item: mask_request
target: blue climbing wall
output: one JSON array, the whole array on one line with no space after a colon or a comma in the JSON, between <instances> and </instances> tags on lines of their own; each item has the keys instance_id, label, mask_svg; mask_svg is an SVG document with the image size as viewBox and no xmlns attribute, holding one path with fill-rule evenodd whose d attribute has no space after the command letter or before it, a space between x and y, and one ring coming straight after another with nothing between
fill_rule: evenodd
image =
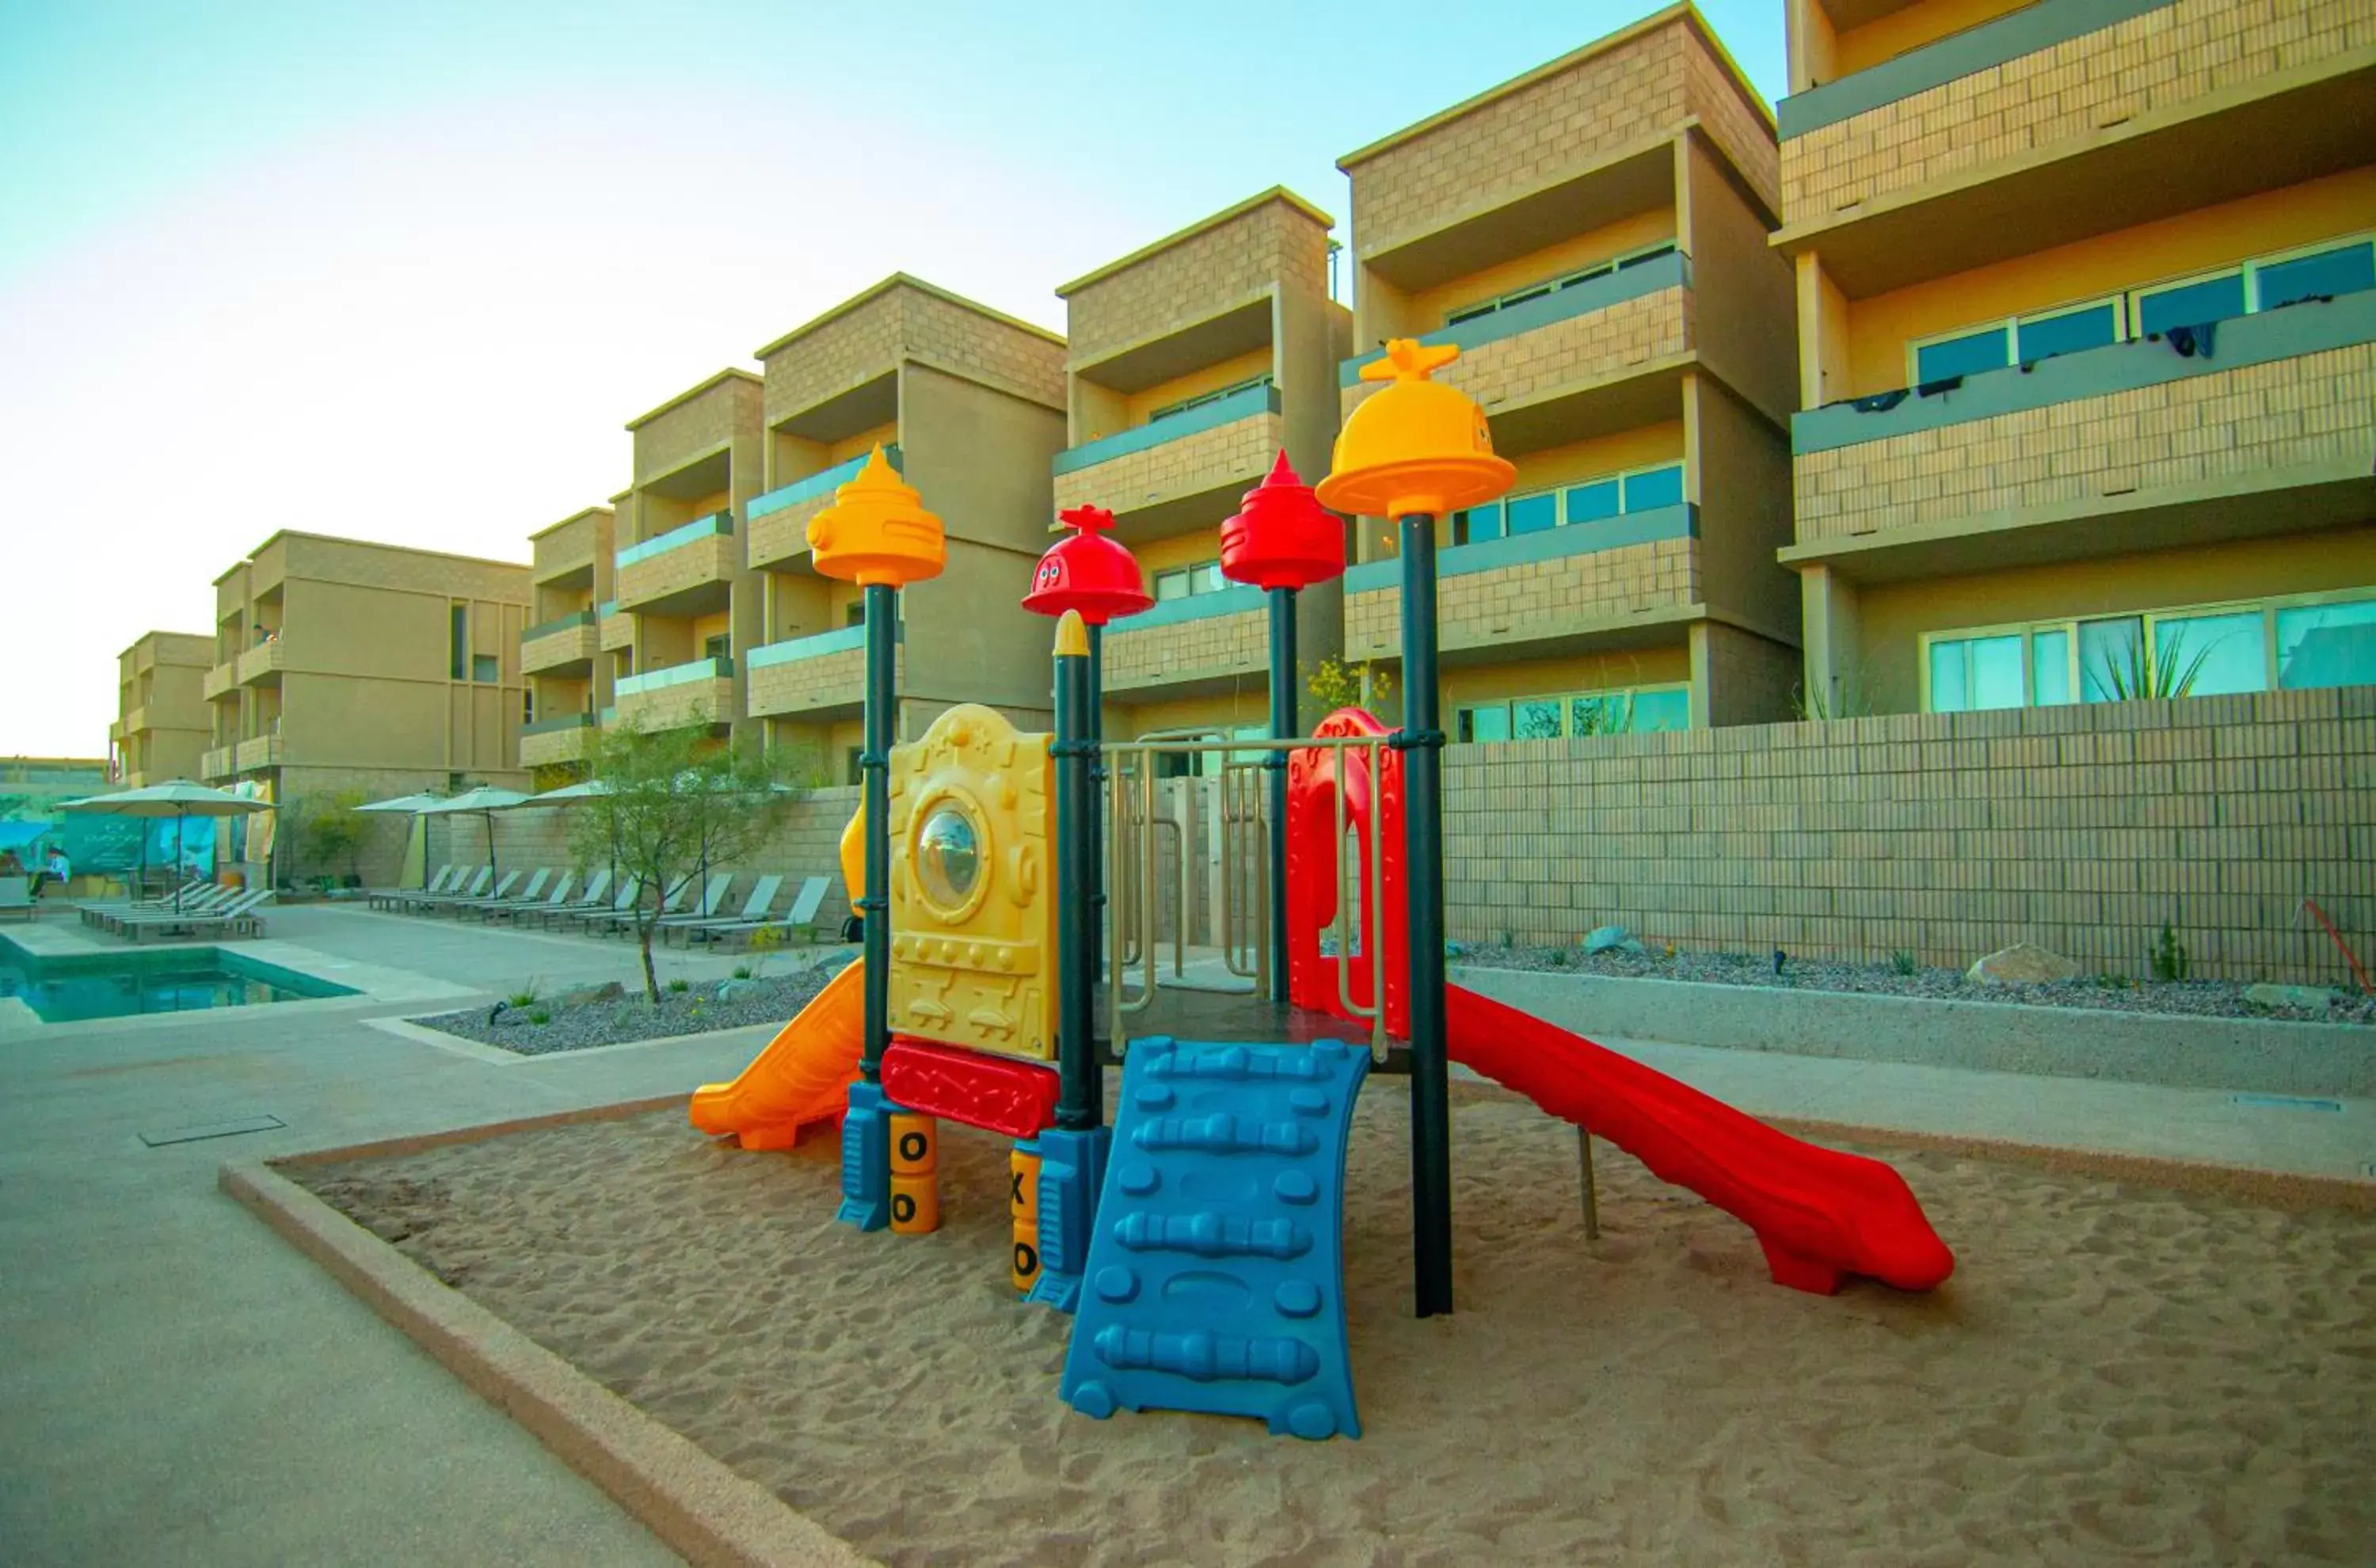
<instances>
[{"instance_id":1,"label":"blue climbing wall","mask_svg":"<svg viewBox=\"0 0 2376 1568\"><path fill-rule=\"evenodd\" d=\"M1350 1112L1371 1063L1367 1052L1333 1040L1304 1046L1194 1043L1153 1037L1134 1041L1126 1057L1121 1103L1061 1387L1074 1408L1101 1419L1119 1409L1161 1408L1262 1417L1272 1431L1315 1440L1360 1433L1349 1372L1343 1304L1341 1241L1343 1173Z\"/></svg>"}]
</instances>

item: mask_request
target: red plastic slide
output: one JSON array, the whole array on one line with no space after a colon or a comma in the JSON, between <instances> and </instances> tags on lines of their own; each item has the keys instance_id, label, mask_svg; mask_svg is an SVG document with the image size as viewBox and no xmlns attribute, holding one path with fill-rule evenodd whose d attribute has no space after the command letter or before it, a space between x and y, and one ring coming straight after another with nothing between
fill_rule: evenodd
<instances>
[{"instance_id":1,"label":"red plastic slide","mask_svg":"<svg viewBox=\"0 0 2376 1568\"><path fill-rule=\"evenodd\" d=\"M1634 1155L1660 1179L1693 1190L1747 1223L1759 1237L1776 1283L1820 1294L1835 1293L1845 1273L1869 1277L1905 1290L1929 1289L1952 1273L1954 1256L1932 1229L1904 1179L1887 1164L1797 1140L1692 1087L1519 1010L1456 986L1446 986L1449 1057L1533 1099L1548 1112L1586 1127Z\"/></svg>"}]
</instances>

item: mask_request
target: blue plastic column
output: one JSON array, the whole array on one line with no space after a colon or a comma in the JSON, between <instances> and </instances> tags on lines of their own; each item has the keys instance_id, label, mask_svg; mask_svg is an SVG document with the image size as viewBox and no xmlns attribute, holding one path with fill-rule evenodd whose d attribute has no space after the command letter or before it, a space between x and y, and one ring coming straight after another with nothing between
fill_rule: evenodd
<instances>
[{"instance_id":1,"label":"blue plastic column","mask_svg":"<svg viewBox=\"0 0 2376 1568\"><path fill-rule=\"evenodd\" d=\"M1028 1300L1070 1313L1076 1309L1090 1247L1091 1232L1111 1147L1111 1129L1099 1126L1087 1129L1049 1129L1037 1135L1040 1153L1039 1230L1041 1273Z\"/></svg>"},{"instance_id":2,"label":"blue plastic column","mask_svg":"<svg viewBox=\"0 0 2376 1568\"><path fill-rule=\"evenodd\" d=\"M837 1220L868 1231L885 1228L889 1219L889 1160L888 1117L899 1108L888 1100L879 1084L861 1080L849 1085L848 1109L842 1130L841 1158L841 1198Z\"/></svg>"}]
</instances>

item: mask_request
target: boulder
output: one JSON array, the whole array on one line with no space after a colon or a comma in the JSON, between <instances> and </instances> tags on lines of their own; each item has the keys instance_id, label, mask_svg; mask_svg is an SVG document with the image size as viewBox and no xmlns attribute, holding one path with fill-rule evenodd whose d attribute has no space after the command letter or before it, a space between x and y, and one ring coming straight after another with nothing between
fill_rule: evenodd
<instances>
[{"instance_id":1,"label":"boulder","mask_svg":"<svg viewBox=\"0 0 2376 1568\"><path fill-rule=\"evenodd\" d=\"M719 1004L726 1004L757 990L757 981L748 979L731 979L719 982L714 996Z\"/></svg>"},{"instance_id":2,"label":"boulder","mask_svg":"<svg viewBox=\"0 0 2376 1568\"><path fill-rule=\"evenodd\" d=\"M1582 949L1588 956L1596 956L1623 948L1632 936L1628 929L1618 925L1608 925L1590 931L1583 940Z\"/></svg>"},{"instance_id":3,"label":"boulder","mask_svg":"<svg viewBox=\"0 0 2376 1568\"><path fill-rule=\"evenodd\" d=\"M573 1007L623 1000L625 994L624 987L621 982L613 980L597 985L576 987L561 992L554 1000L555 1006Z\"/></svg>"},{"instance_id":4,"label":"boulder","mask_svg":"<svg viewBox=\"0 0 2376 1568\"><path fill-rule=\"evenodd\" d=\"M2330 988L2312 986L2269 983L2256 983L2247 988L2244 993L2247 1002L2264 1007L2301 1009L2315 1012L2325 1012L2337 1000L2337 993Z\"/></svg>"},{"instance_id":5,"label":"boulder","mask_svg":"<svg viewBox=\"0 0 2376 1568\"><path fill-rule=\"evenodd\" d=\"M2028 943L2019 943L1984 956L1972 965L1966 977L1976 982L2007 984L2039 984L2070 980L2079 977L2079 967L2072 961Z\"/></svg>"}]
</instances>

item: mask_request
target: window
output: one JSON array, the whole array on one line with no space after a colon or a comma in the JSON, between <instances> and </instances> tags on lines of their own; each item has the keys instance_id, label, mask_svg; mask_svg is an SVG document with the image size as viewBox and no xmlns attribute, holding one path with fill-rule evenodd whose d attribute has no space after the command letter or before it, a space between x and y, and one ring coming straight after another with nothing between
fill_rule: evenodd
<instances>
[{"instance_id":1,"label":"window","mask_svg":"<svg viewBox=\"0 0 2376 1568\"><path fill-rule=\"evenodd\" d=\"M1580 269L1501 294L1447 310L1444 319L1447 327L1490 315L1675 253L1677 246L1674 241L1663 241L1632 250Z\"/></svg>"},{"instance_id":2,"label":"window","mask_svg":"<svg viewBox=\"0 0 2376 1568\"><path fill-rule=\"evenodd\" d=\"M1258 387L1266 387L1273 385L1274 377L1269 372L1213 391L1194 397L1157 409L1149 414L1147 422L1151 424L1159 421L1226 399Z\"/></svg>"},{"instance_id":3,"label":"window","mask_svg":"<svg viewBox=\"0 0 2376 1568\"><path fill-rule=\"evenodd\" d=\"M1949 712L2166 696L2194 696L2376 683L2376 592L2356 592L2242 605L2204 606L1936 636L1924 639L1923 689L1928 711Z\"/></svg>"},{"instance_id":4,"label":"window","mask_svg":"<svg viewBox=\"0 0 2376 1568\"><path fill-rule=\"evenodd\" d=\"M1588 737L1593 735L1680 730L1689 727L1689 689L1683 685L1523 697L1508 701L1466 706L1455 709L1455 741L1468 743Z\"/></svg>"},{"instance_id":5,"label":"window","mask_svg":"<svg viewBox=\"0 0 2376 1568\"><path fill-rule=\"evenodd\" d=\"M861 748L849 746L845 753L844 780L846 785L856 786L862 782Z\"/></svg>"},{"instance_id":6,"label":"window","mask_svg":"<svg viewBox=\"0 0 2376 1568\"><path fill-rule=\"evenodd\" d=\"M524 725L535 723L536 708L535 695L533 690L524 690L522 695L522 721Z\"/></svg>"},{"instance_id":7,"label":"window","mask_svg":"<svg viewBox=\"0 0 2376 1568\"><path fill-rule=\"evenodd\" d=\"M449 671L451 679L457 682L465 680L469 672L468 655L468 606L461 603L451 603L450 608L449 631L450 656Z\"/></svg>"},{"instance_id":8,"label":"window","mask_svg":"<svg viewBox=\"0 0 2376 1568\"><path fill-rule=\"evenodd\" d=\"M2034 362L2189 327L2199 327L2310 300L2376 290L2376 239L2358 237L2257 257L2214 271L2152 283L2107 298L2056 306L2041 312L1912 341L1908 347L1908 372L1915 386Z\"/></svg>"},{"instance_id":9,"label":"window","mask_svg":"<svg viewBox=\"0 0 2376 1568\"><path fill-rule=\"evenodd\" d=\"M731 634L720 633L708 636L704 641L704 657L710 659L722 659L731 656Z\"/></svg>"},{"instance_id":10,"label":"window","mask_svg":"<svg viewBox=\"0 0 2376 1568\"><path fill-rule=\"evenodd\" d=\"M1215 560L1158 571L1155 576L1155 597L1158 603L1221 590L1230 586L1221 573L1218 561Z\"/></svg>"},{"instance_id":11,"label":"window","mask_svg":"<svg viewBox=\"0 0 2376 1568\"><path fill-rule=\"evenodd\" d=\"M1509 496L1499 502L1452 515L1452 544L1458 545L1497 538L1539 532L1681 504L1684 495L1682 464L1672 462L1599 478L1565 488Z\"/></svg>"},{"instance_id":12,"label":"window","mask_svg":"<svg viewBox=\"0 0 2376 1568\"><path fill-rule=\"evenodd\" d=\"M500 660L496 655L478 655L473 657L471 663L471 680L480 683L495 683L501 680Z\"/></svg>"}]
</instances>

